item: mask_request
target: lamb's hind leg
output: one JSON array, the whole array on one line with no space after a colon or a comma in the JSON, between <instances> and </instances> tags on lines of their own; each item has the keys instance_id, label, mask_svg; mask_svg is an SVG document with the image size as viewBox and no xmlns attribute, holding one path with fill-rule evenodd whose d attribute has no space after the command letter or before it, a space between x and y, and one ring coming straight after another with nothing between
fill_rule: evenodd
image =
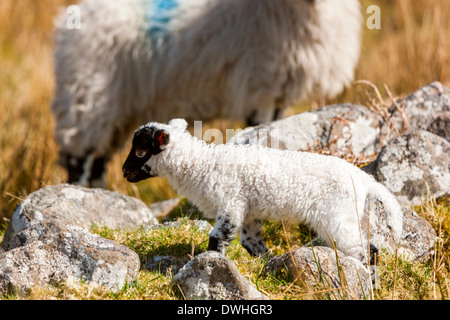
<instances>
[{"instance_id":1,"label":"lamb's hind leg","mask_svg":"<svg viewBox=\"0 0 450 320\"><path fill-rule=\"evenodd\" d=\"M240 233L240 241L243 247L248 251L250 255L255 256L262 256L267 253L267 248L261 235L261 229L263 222L262 220L256 219L248 222L246 221L243 226Z\"/></svg>"}]
</instances>

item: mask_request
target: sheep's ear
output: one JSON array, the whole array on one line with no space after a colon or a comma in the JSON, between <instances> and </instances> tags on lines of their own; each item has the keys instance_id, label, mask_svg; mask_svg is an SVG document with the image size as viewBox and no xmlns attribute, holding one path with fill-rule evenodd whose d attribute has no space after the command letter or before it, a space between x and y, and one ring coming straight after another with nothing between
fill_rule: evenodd
<instances>
[{"instance_id":1,"label":"sheep's ear","mask_svg":"<svg viewBox=\"0 0 450 320\"><path fill-rule=\"evenodd\" d=\"M154 130L152 142L154 146L154 147L164 150L169 142L169 135L165 130L161 129Z\"/></svg>"},{"instance_id":2,"label":"sheep's ear","mask_svg":"<svg viewBox=\"0 0 450 320\"><path fill-rule=\"evenodd\" d=\"M176 119L172 119L168 124L171 126L176 129L184 132L187 128L188 124L185 119L177 118Z\"/></svg>"}]
</instances>

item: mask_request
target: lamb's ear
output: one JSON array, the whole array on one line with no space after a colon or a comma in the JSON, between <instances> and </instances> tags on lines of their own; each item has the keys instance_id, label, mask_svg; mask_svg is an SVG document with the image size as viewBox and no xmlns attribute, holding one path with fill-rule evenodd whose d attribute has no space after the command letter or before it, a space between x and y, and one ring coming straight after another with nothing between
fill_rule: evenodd
<instances>
[{"instance_id":1,"label":"lamb's ear","mask_svg":"<svg viewBox=\"0 0 450 320\"><path fill-rule=\"evenodd\" d=\"M167 124L178 130L184 132L187 128L188 124L185 119L179 118L175 118L177 119L173 119Z\"/></svg>"},{"instance_id":2,"label":"lamb's ear","mask_svg":"<svg viewBox=\"0 0 450 320\"><path fill-rule=\"evenodd\" d=\"M152 143L154 146L154 147L164 150L169 142L169 133L167 132L163 129L158 129L154 131L152 138Z\"/></svg>"}]
</instances>

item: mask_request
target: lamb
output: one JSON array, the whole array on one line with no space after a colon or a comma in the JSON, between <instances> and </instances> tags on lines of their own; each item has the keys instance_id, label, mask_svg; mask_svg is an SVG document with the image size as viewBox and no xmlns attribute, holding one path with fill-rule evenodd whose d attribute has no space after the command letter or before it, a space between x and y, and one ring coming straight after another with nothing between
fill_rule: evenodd
<instances>
[{"instance_id":1,"label":"lamb","mask_svg":"<svg viewBox=\"0 0 450 320\"><path fill-rule=\"evenodd\" d=\"M112 155L121 148L132 135L133 129L150 121L166 122L175 117L206 121L215 119L244 120L250 125L281 118L286 107L298 104L306 98L323 98L335 96L351 83L359 56L361 20L360 4L357 0L84 0L79 4L81 29L67 28L68 14L62 14L57 20L55 46L55 90L52 107L56 124L54 136L59 147L59 161L68 171L68 182L93 187L105 187L105 168Z\"/></svg>"},{"instance_id":2,"label":"lamb","mask_svg":"<svg viewBox=\"0 0 450 320\"><path fill-rule=\"evenodd\" d=\"M207 144L203 141L194 137L186 130L187 122L182 119L175 119L166 124L151 122L139 128L134 134L132 148L123 166L124 177L130 182L136 182L155 176L164 176L176 191L185 196L209 218L215 219L215 226L210 234L208 249L224 253L227 245L239 232L241 245L251 254L258 256L264 255L267 250L261 235L261 227L264 220L281 220L285 223L305 223L316 232L319 238L330 246L335 243L338 250L365 263L373 263L373 255L377 250L371 243L368 250L366 236L361 235L360 222L364 215L364 205L368 194L374 195L382 201L388 214L388 224L396 238L400 239L402 231L402 210L396 199L386 188L360 169L340 158L311 153L274 149L255 145Z\"/></svg>"}]
</instances>

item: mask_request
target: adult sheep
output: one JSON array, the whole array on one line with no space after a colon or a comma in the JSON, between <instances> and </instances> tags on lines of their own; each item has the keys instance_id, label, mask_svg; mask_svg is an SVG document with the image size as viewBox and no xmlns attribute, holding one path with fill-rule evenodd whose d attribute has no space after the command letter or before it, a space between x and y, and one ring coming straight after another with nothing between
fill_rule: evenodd
<instances>
[{"instance_id":1,"label":"adult sheep","mask_svg":"<svg viewBox=\"0 0 450 320\"><path fill-rule=\"evenodd\" d=\"M55 137L60 147L60 163L68 170L68 182L96 187L105 187L104 173L106 164L114 152L123 146L136 127L150 121L166 122L175 116L193 120L207 120L218 118L245 120L251 125L282 117L285 108L312 96L331 97L341 92L353 79L354 69L359 57L361 18L358 0L91 0L85 0L79 5L81 29L67 28L68 14L61 15L57 22L55 50L55 65L56 85L52 108L56 120Z\"/></svg>"}]
</instances>

